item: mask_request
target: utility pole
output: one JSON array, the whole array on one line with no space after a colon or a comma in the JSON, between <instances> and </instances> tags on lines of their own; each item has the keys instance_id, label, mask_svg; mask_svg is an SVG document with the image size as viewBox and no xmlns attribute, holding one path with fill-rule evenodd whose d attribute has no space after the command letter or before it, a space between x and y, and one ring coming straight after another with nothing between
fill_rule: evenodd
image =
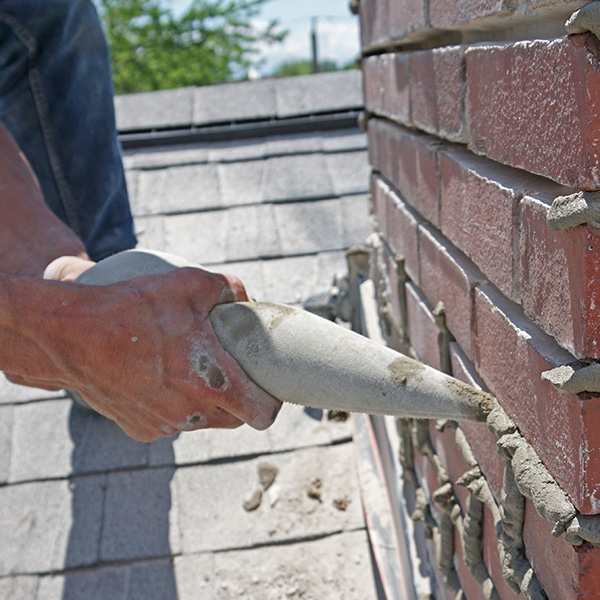
<instances>
[{"instance_id":1,"label":"utility pole","mask_svg":"<svg viewBox=\"0 0 600 600\"><path fill-rule=\"evenodd\" d=\"M313 73L318 73L319 71L318 53L317 40L317 17L312 17L311 24L311 35L312 57Z\"/></svg>"}]
</instances>

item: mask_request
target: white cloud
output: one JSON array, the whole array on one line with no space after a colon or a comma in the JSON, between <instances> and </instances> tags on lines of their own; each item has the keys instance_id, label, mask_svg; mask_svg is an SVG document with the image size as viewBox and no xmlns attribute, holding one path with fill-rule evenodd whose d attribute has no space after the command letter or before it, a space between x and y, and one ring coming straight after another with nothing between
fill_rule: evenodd
<instances>
[{"instance_id":1,"label":"white cloud","mask_svg":"<svg viewBox=\"0 0 600 600\"><path fill-rule=\"evenodd\" d=\"M323 18L317 22L317 40L319 60L332 60L339 64L346 64L355 58L359 51L359 41L358 20L353 18L349 19L331 19ZM260 70L262 74L267 74L284 61L307 60L311 58L311 48L310 21L303 26L292 29L281 44L260 44L257 58L264 59L264 63ZM255 25L259 28L265 24L257 21Z\"/></svg>"}]
</instances>

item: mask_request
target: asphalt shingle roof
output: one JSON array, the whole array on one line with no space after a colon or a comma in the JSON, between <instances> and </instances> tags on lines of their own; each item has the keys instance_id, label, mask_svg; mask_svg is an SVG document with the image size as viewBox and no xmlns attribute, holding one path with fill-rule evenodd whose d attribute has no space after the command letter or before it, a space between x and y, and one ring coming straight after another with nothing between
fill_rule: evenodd
<instances>
[{"instance_id":1,"label":"asphalt shingle roof","mask_svg":"<svg viewBox=\"0 0 600 600\"><path fill-rule=\"evenodd\" d=\"M335 598L368 600L375 597L367 540L354 463L351 422L330 422L320 412L286 404L273 427L261 433L245 426L233 431L197 431L143 445L128 438L111 422L73 406L64 396L0 382L0 598L51 600L121 600ZM360 72L345 72L312 77L167 91L116 98L118 124L124 132L211 125L215 123L281 121L291 117L306 118L306 133L264 135L236 140L207 139L187 144L139 147L125 151L124 160L140 246L179 253L212 269L238 274L254 298L295 304L328 287L335 271L345 270L344 250L365 240L369 232L367 201L368 172L365 135L356 128L320 131L310 124L314 115L361 108ZM265 461L277 467L277 478L256 510L248 513L241 505L258 487L258 466ZM306 492L319 479L320 500ZM334 500L347 500L345 511L335 507Z\"/></svg>"}]
</instances>

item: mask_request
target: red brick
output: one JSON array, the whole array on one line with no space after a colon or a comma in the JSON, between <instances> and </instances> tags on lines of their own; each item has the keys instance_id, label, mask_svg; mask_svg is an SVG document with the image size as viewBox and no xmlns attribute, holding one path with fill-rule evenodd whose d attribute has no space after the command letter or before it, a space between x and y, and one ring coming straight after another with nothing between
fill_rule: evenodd
<instances>
[{"instance_id":1,"label":"red brick","mask_svg":"<svg viewBox=\"0 0 600 600\"><path fill-rule=\"evenodd\" d=\"M390 291L390 301L399 324L403 324L401 315L399 299L399 283L397 273L395 257L396 255L385 243L383 246L383 254L384 262L387 268L387 274L389 281ZM396 329L392 329L386 337L386 341L389 346L401 353L407 355L409 351L406 341Z\"/></svg>"},{"instance_id":2,"label":"red brick","mask_svg":"<svg viewBox=\"0 0 600 600\"><path fill-rule=\"evenodd\" d=\"M473 291L474 287L483 280L483 277L473 264L432 227L422 224L419 229L419 269L422 290L430 305L435 307L440 300L445 306L447 327L471 360L475 358Z\"/></svg>"},{"instance_id":3,"label":"red brick","mask_svg":"<svg viewBox=\"0 0 600 600\"><path fill-rule=\"evenodd\" d=\"M373 170L379 171L378 140L378 124L376 119L369 119L367 122L367 131L368 153L369 162Z\"/></svg>"},{"instance_id":4,"label":"red brick","mask_svg":"<svg viewBox=\"0 0 600 600\"><path fill-rule=\"evenodd\" d=\"M430 0L430 18L432 27L447 28L453 28L461 24L466 24L476 20L488 17L507 13L506 0L478 0L476 3L471 0Z\"/></svg>"},{"instance_id":5,"label":"red brick","mask_svg":"<svg viewBox=\"0 0 600 600\"><path fill-rule=\"evenodd\" d=\"M434 447L447 473L450 480L453 484L455 496L460 503L463 511L466 511L467 501L469 494L468 490L463 486L458 486L455 482L470 469L455 441L455 435L453 427L448 427L441 432L436 429L436 421L430 420L430 436Z\"/></svg>"},{"instance_id":6,"label":"red brick","mask_svg":"<svg viewBox=\"0 0 600 600\"><path fill-rule=\"evenodd\" d=\"M435 322L431 309L422 295L416 286L409 282L406 286L407 307L408 319L408 330L410 341L421 361L437 369L440 369L440 360L437 340L439 331Z\"/></svg>"},{"instance_id":7,"label":"red brick","mask_svg":"<svg viewBox=\"0 0 600 600\"><path fill-rule=\"evenodd\" d=\"M406 202L436 226L439 226L439 185L436 141L428 136L414 134L400 128L396 128L398 148L397 155L397 175L392 171L392 182Z\"/></svg>"},{"instance_id":8,"label":"red brick","mask_svg":"<svg viewBox=\"0 0 600 600\"><path fill-rule=\"evenodd\" d=\"M600 428L596 427L600 408L600 399L558 394L550 384L541 380L542 372L571 361L573 357L557 346L554 341L523 316L519 308L506 300L491 286L487 284L476 289L477 370L491 391L515 422L524 436L528 439L558 483L569 496L574 505L584 514L600 512L600 498L591 492L600 488L600 467L598 459L600 448Z\"/></svg>"},{"instance_id":9,"label":"red brick","mask_svg":"<svg viewBox=\"0 0 600 600\"><path fill-rule=\"evenodd\" d=\"M424 0L388 0L388 7L389 33L392 39L402 39L414 32L422 30L427 27L427 18Z\"/></svg>"},{"instance_id":10,"label":"red brick","mask_svg":"<svg viewBox=\"0 0 600 600\"><path fill-rule=\"evenodd\" d=\"M600 43L592 34L549 40L524 41L511 44L473 46L466 51L468 128L470 137L469 145L475 152L486 155L493 159L552 179L562 184L583 189L596 189L600 187L600 120L598 114L600 107Z\"/></svg>"},{"instance_id":11,"label":"red brick","mask_svg":"<svg viewBox=\"0 0 600 600\"><path fill-rule=\"evenodd\" d=\"M494 519L488 508L484 506L483 535L482 554L489 573L499 595L502 600L522 600L524 596L515 594L505 581L499 556Z\"/></svg>"},{"instance_id":12,"label":"red brick","mask_svg":"<svg viewBox=\"0 0 600 600\"><path fill-rule=\"evenodd\" d=\"M380 56L370 56L363 59L361 65L362 72L363 90L365 101L365 107L368 112L377 112L381 110L381 90L382 86L381 81Z\"/></svg>"},{"instance_id":13,"label":"red brick","mask_svg":"<svg viewBox=\"0 0 600 600\"><path fill-rule=\"evenodd\" d=\"M465 73L464 66L464 46L454 46L410 53L410 73L411 120L416 127L451 141L466 142L464 119Z\"/></svg>"},{"instance_id":14,"label":"red brick","mask_svg":"<svg viewBox=\"0 0 600 600\"><path fill-rule=\"evenodd\" d=\"M455 245L459 247L506 296L518 301L519 277L518 245L519 239L518 205L523 193L523 187L529 180L527 176L519 178L512 170L475 155L461 148L457 147L440 152L441 195L440 204L442 231Z\"/></svg>"},{"instance_id":15,"label":"red brick","mask_svg":"<svg viewBox=\"0 0 600 600\"><path fill-rule=\"evenodd\" d=\"M521 209L522 232L521 253L523 280L522 303L525 314L556 339L559 344L578 356L600 358L600 288L598 284L600 273L600 238L587 226L581 226L565 231L551 231L547 224L547 213L553 196L538 195L524 198Z\"/></svg>"},{"instance_id":16,"label":"red brick","mask_svg":"<svg viewBox=\"0 0 600 600\"><path fill-rule=\"evenodd\" d=\"M418 227L421 220L402 200L395 192L389 190L387 197L388 202L387 217L386 239L394 252L405 257L405 270L408 276L418 285L420 281L419 270L418 247Z\"/></svg>"},{"instance_id":17,"label":"red brick","mask_svg":"<svg viewBox=\"0 0 600 600\"><path fill-rule=\"evenodd\" d=\"M462 545L458 528L455 528L455 552L456 556L455 565L456 563L459 578L464 595L468 600L486 600L486 597L483 592L481 586L473 576L465 563Z\"/></svg>"},{"instance_id":18,"label":"red brick","mask_svg":"<svg viewBox=\"0 0 600 600\"><path fill-rule=\"evenodd\" d=\"M363 48L373 45L380 44L384 42L388 39L389 25L387 17L387 3L380 0L361 0L359 4L359 10L361 34L361 43Z\"/></svg>"},{"instance_id":19,"label":"red brick","mask_svg":"<svg viewBox=\"0 0 600 600\"><path fill-rule=\"evenodd\" d=\"M527 24L531 25L533 19L539 20L543 18L547 21L553 19L562 24L573 11L581 7L584 2L572 0L476 0L430 0L430 17L432 26L442 28L458 28L471 25L484 26L488 28L498 27L507 28Z\"/></svg>"},{"instance_id":20,"label":"red brick","mask_svg":"<svg viewBox=\"0 0 600 600\"><path fill-rule=\"evenodd\" d=\"M410 124L409 94L408 58L406 53L389 53L380 56L380 79L382 94L382 104L380 109L383 115L406 124Z\"/></svg>"},{"instance_id":21,"label":"red brick","mask_svg":"<svg viewBox=\"0 0 600 600\"><path fill-rule=\"evenodd\" d=\"M551 600L574 600L581 597L578 592L580 585L578 573L578 559L576 549L566 542L563 537L559 538L552 536L552 525L538 514L529 499L526 504L524 529L523 534L527 556L531 563L539 581ZM598 597L596 595L586 597Z\"/></svg>"},{"instance_id":22,"label":"red brick","mask_svg":"<svg viewBox=\"0 0 600 600\"><path fill-rule=\"evenodd\" d=\"M499 502L505 465L505 460L498 455L495 435L490 433L485 423L466 421L461 421L460 426L464 433L466 438L479 462L480 467L495 497ZM484 383L477 374L474 366L465 355L456 342L451 342L450 347L452 373L454 377L479 389L488 391Z\"/></svg>"}]
</instances>

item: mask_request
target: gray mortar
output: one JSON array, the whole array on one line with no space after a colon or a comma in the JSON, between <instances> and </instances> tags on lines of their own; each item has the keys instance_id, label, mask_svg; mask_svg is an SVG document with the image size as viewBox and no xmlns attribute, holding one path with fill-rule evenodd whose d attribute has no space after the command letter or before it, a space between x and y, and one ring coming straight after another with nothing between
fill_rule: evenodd
<instances>
[{"instance_id":1,"label":"gray mortar","mask_svg":"<svg viewBox=\"0 0 600 600\"><path fill-rule=\"evenodd\" d=\"M565 196L560 196L555 198L547 214L547 222L550 229L555 230L567 230L583 224L588 224L597 230L600 226L600 192L595 191L591 192L580 191L571 195ZM600 2L594 2L594 4L600 4Z\"/></svg>"},{"instance_id":2,"label":"gray mortar","mask_svg":"<svg viewBox=\"0 0 600 600\"><path fill-rule=\"evenodd\" d=\"M574 12L565 24L566 29L569 34L580 34L590 32L599 37L600 35L600 2L593 1Z\"/></svg>"},{"instance_id":3,"label":"gray mortar","mask_svg":"<svg viewBox=\"0 0 600 600\"><path fill-rule=\"evenodd\" d=\"M563 365L549 371L543 372L541 376L542 380L548 381L558 391L563 394L577 394L583 392L600 392L600 364L594 363L589 364L579 363L574 363L567 365Z\"/></svg>"},{"instance_id":4,"label":"gray mortar","mask_svg":"<svg viewBox=\"0 0 600 600\"><path fill-rule=\"evenodd\" d=\"M558 537L565 532L569 524L578 513L566 494L556 482L537 454L526 440L518 433L513 433L502 437L498 442L498 446L502 453L511 463L519 491L526 497L531 499L537 512L549 522L554 524L553 535Z\"/></svg>"}]
</instances>

